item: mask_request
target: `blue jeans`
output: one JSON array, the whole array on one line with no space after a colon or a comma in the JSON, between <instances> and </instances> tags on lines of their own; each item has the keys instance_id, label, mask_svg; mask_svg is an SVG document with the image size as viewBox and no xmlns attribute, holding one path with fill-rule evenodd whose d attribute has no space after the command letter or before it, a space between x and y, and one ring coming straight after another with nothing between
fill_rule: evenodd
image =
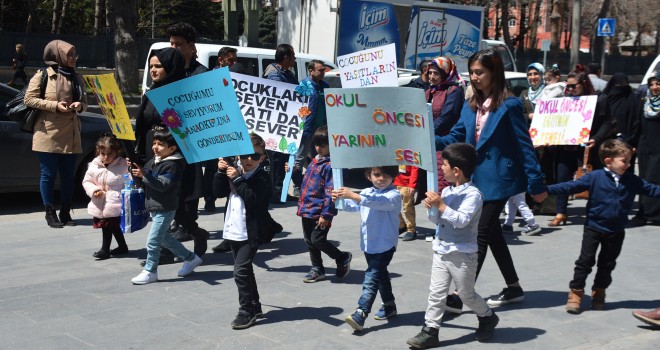
<instances>
[{"instance_id":1,"label":"blue jeans","mask_svg":"<svg viewBox=\"0 0 660 350\"><path fill-rule=\"evenodd\" d=\"M162 247L169 249L173 254L186 261L194 260L195 254L187 249L167 231L175 215L175 211L169 211L167 212L151 212L152 225L147 238L147 258L144 270L151 272L156 272Z\"/></svg>"},{"instance_id":2,"label":"blue jeans","mask_svg":"<svg viewBox=\"0 0 660 350\"><path fill-rule=\"evenodd\" d=\"M60 186L61 202L67 204L71 204L73 196L75 169L77 154L68 154L54 153L36 152L39 158L41 171L40 176L40 188L43 204L54 204L54 199L55 181L59 170L60 176Z\"/></svg>"},{"instance_id":3,"label":"blue jeans","mask_svg":"<svg viewBox=\"0 0 660 350\"><path fill-rule=\"evenodd\" d=\"M395 299L392 290L391 282L387 268L392 259L396 249L395 247L382 253L372 254L364 253L368 266L364 278L362 294L358 302L358 307L367 314L369 313L375 300L377 292L380 292L381 297L383 304L394 304Z\"/></svg>"}]
</instances>

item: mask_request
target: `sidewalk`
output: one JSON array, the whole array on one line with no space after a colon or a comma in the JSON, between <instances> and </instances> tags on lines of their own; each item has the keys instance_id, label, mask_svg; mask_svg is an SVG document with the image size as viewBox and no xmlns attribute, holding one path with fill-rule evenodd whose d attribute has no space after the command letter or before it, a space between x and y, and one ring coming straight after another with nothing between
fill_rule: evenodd
<instances>
[{"instance_id":1,"label":"sidewalk","mask_svg":"<svg viewBox=\"0 0 660 350\"><path fill-rule=\"evenodd\" d=\"M342 319L355 309L366 264L359 248L359 214L340 212L330 232L330 238L354 254L351 272L344 280L335 280L333 263L326 256L328 281L305 285L302 280L310 266L299 220L292 202L272 209L272 216L286 229L256 255L256 277L266 318L247 330L232 330L229 325L236 314L238 306L236 287L232 278L232 259L230 254L205 254L203 265L187 278L177 278L178 264L162 266L159 270L160 282L143 286L133 286L129 281L142 270L138 262L146 257L145 240L148 228L126 236L131 253L125 257L96 262L90 255L100 247L100 230L93 230L84 203L78 203L73 216L80 226L55 229L46 227L39 203L38 196L30 195L16 203L16 196L0 195L0 247L0 348L29 349L407 349L406 339L415 335L423 325L431 262L431 244L422 240L400 242L390 268L399 315L388 322L373 320L381 300L376 302L362 333L355 333ZM572 225L548 229L549 216L536 217L544 230L540 236L506 235L527 298L523 303L496 308L501 321L491 342L482 344L473 340L478 318L467 309L462 316L446 318L440 333L441 346L461 349L658 349L660 334L632 317L630 311L660 307L657 251L660 244L657 226L629 229L607 296L607 311L588 311L589 297L582 304L587 310L578 316L564 312L568 284L580 246L585 200L574 200L568 205ZM486 298L499 292L505 284L490 253L476 285L477 292ZM209 248L217 244L223 220L222 213L208 215L201 210L199 224L211 232ZM417 206L419 232L432 233L432 225L425 216L425 209ZM586 287L591 288L593 272Z\"/></svg>"}]
</instances>

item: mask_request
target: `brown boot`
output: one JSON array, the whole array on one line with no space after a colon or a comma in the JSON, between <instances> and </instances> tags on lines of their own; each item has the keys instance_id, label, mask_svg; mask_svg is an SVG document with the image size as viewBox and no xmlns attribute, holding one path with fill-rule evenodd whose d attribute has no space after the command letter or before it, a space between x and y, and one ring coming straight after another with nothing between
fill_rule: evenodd
<instances>
[{"instance_id":1,"label":"brown boot","mask_svg":"<svg viewBox=\"0 0 660 350\"><path fill-rule=\"evenodd\" d=\"M605 306L605 296L606 298L605 288L593 288L592 291L591 309L594 310L604 310Z\"/></svg>"},{"instance_id":2,"label":"brown boot","mask_svg":"<svg viewBox=\"0 0 660 350\"><path fill-rule=\"evenodd\" d=\"M566 312L573 314L580 314L580 306L582 298L584 294L584 289L570 289L568 295L568 300L566 306Z\"/></svg>"}]
</instances>

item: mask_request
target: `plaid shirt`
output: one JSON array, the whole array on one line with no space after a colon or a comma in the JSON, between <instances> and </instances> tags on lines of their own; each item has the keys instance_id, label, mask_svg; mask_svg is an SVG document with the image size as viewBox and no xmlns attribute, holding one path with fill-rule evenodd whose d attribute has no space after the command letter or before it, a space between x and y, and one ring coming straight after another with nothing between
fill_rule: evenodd
<instances>
[{"instance_id":1,"label":"plaid shirt","mask_svg":"<svg viewBox=\"0 0 660 350\"><path fill-rule=\"evenodd\" d=\"M332 171L329 157L321 157L317 156L308 167L304 176L301 188L301 195L299 199L297 215L306 218L316 219L321 216L326 220L331 221L334 216L337 215L337 211L332 200L331 192L333 188Z\"/></svg>"}]
</instances>

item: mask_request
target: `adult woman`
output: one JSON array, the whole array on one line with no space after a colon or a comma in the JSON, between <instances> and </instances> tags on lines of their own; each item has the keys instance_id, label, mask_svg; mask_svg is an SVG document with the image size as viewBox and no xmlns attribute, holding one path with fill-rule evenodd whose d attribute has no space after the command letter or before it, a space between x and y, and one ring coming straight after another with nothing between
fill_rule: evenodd
<instances>
[{"instance_id":1,"label":"adult woman","mask_svg":"<svg viewBox=\"0 0 660 350\"><path fill-rule=\"evenodd\" d=\"M582 149L578 146L558 146L555 150L555 182L558 183L568 181L572 179L578 166L578 162L583 153ZM588 75L588 69L579 63L568 75L566 85L565 96L585 96L594 94L594 90ZM566 223L567 217L568 195L556 195L556 216L547 226L558 226Z\"/></svg>"},{"instance_id":2,"label":"adult woman","mask_svg":"<svg viewBox=\"0 0 660 350\"><path fill-rule=\"evenodd\" d=\"M655 184L660 184L660 138L657 136L660 135L660 72L657 72L647 80L648 90L644 100L643 113L640 126L641 134L638 145L639 172L639 176L645 180ZM632 223L638 225L645 225L647 221L651 221L655 225L660 224L660 201L655 199L644 196L640 196L639 203L639 210Z\"/></svg>"},{"instance_id":3,"label":"adult woman","mask_svg":"<svg viewBox=\"0 0 660 350\"><path fill-rule=\"evenodd\" d=\"M521 100L512 95L506 87L502 60L498 53L491 50L483 50L472 55L468 61L471 84L474 88L474 93L463 107L459 121L446 136L435 136L437 150L456 142L465 142L475 145L478 157L477 166L471 179L482 193L484 202L478 228L478 257L477 276L481 268L489 246L508 286L497 296L488 301L489 306L496 306L523 301L524 295L510 253L502 232L499 217L508 198L526 190L533 195L536 201L542 201L546 196L543 178L529 134L526 119L523 113Z\"/></svg>"},{"instance_id":4,"label":"adult woman","mask_svg":"<svg viewBox=\"0 0 660 350\"><path fill-rule=\"evenodd\" d=\"M176 232L183 232L185 235L173 235L180 240L188 240L186 233L191 235L195 242L194 252L201 257L207 249L208 232L196 224L197 200L203 195L201 168L195 165L188 164L184 170L179 205L175 218L176 222L185 228ZM152 89L158 88L186 77L185 66L185 61L181 53L172 47L159 50L155 50L150 58L149 73L153 81ZM138 161L143 163L153 157L151 147L154 130L164 126L160 115L149 99L145 97L142 102L136 118L136 139L137 143L136 150ZM174 256L165 252L161 257L159 263L164 264L174 262ZM191 209L188 205L193 206L195 210ZM189 213L195 213L193 218Z\"/></svg>"},{"instance_id":5,"label":"adult woman","mask_svg":"<svg viewBox=\"0 0 660 350\"><path fill-rule=\"evenodd\" d=\"M60 40L52 40L44 49L44 59L47 69L38 71L29 82L24 101L26 106L42 110L36 122L32 148L38 155L41 169L40 182L40 190L46 213L46 222L51 227L76 226L70 215L74 187L75 167L77 154L82 153L80 130L80 122L76 113L87 109L87 99L83 88L84 84L81 76L74 71L78 57L75 46ZM54 188L58 171L60 175L60 197L61 205L58 219L54 204ZM43 74L47 74L47 84L43 100L40 96L40 86Z\"/></svg>"},{"instance_id":6,"label":"adult woman","mask_svg":"<svg viewBox=\"0 0 660 350\"><path fill-rule=\"evenodd\" d=\"M546 86L544 76L545 71L543 67L540 63L532 63L527 68L527 77L529 84L529 88L521 93L520 97L523 102L523 111L528 119L528 123L531 123L536 103L540 98Z\"/></svg>"}]
</instances>

